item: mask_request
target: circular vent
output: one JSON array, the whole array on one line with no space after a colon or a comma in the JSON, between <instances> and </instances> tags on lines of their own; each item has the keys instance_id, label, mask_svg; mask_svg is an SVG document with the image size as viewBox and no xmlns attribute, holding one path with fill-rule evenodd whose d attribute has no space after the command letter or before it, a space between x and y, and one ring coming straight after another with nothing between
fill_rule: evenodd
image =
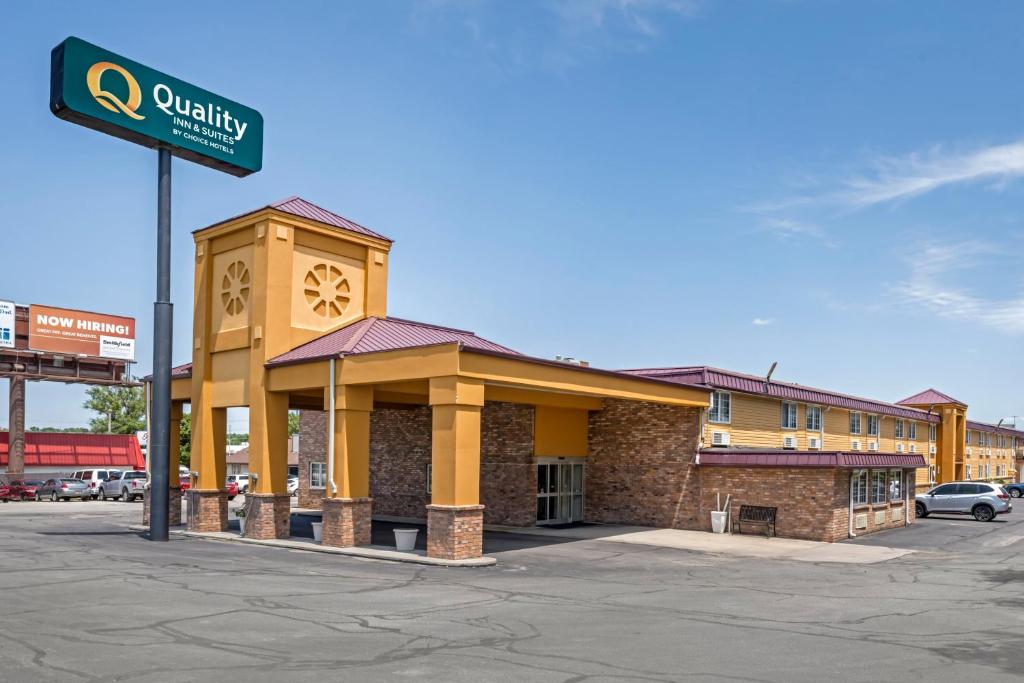
<instances>
[{"instance_id":1,"label":"circular vent","mask_svg":"<svg viewBox=\"0 0 1024 683\"><path fill-rule=\"evenodd\" d=\"M237 261L229 265L222 280L222 289L221 298L226 312L230 315L240 314L244 309L248 299L250 287L250 276L247 266L241 261Z\"/></svg>"},{"instance_id":2,"label":"circular vent","mask_svg":"<svg viewBox=\"0 0 1024 683\"><path fill-rule=\"evenodd\" d=\"M340 317L348 307L351 299L350 287L342 272L335 266L322 263L313 267L307 274L304 281L304 292L307 302L315 313L326 318L333 318Z\"/></svg>"}]
</instances>

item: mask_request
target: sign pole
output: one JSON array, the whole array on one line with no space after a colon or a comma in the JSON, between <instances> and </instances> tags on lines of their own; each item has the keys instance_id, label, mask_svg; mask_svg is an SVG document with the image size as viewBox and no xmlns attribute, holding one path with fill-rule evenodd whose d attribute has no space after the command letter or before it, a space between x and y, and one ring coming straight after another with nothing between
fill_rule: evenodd
<instances>
[{"instance_id":1,"label":"sign pole","mask_svg":"<svg viewBox=\"0 0 1024 683\"><path fill-rule=\"evenodd\" d=\"M171 389L172 305L170 298L171 212L171 154L169 149L160 146L158 153L157 283L156 300L154 304L154 322L152 440L149 446L151 475L150 498L150 541L169 541L169 474Z\"/></svg>"}]
</instances>

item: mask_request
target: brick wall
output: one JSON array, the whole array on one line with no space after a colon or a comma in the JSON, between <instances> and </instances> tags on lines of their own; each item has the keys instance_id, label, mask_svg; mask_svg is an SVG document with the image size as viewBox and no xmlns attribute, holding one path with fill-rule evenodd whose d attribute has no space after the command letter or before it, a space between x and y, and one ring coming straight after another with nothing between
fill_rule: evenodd
<instances>
[{"instance_id":1,"label":"brick wall","mask_svg":"<svg viewBox=\"0 0 1024 683\"><path fill-rule=\"evenodd\" d=\"M592 412L589 419L590 452L586 462L586 504L585 517L588 521L689 529L703 528L698 519L700 488L699 475L694 464L700 431L700 409L621 400L605 399L604 410Z\"/></svg>"},{"instance_id":2,"label":"brick wall","mask_svg":"<svg viewBox=\"0 0 1024 683\"><path fill-rule=\"evenodd\" d=\"M426 468L431 459L432 412L430 406L412 406L408 408L375 408L371 414L370 479L370 494L373 499L373 515L408 517L420 519L426 518L426 506L429 502L426 492Z\"/></svg>"},{"instance_id":3,"label":"brick wall","mask_svg":"<svg viewBox=\"0 0 1024 683\"><path fill-rule=\"evenodd\" d=\"M326 462L327 423L325 411L302 410L300 414L299 453L298 457L299 467L299 485L297 497L297 503L299 507L317 509L322 508L323 489L311 490L309 478L311 462Z\"/></svg>"},{"instance_id":4,"label":"brick wall","mask_svg":"<svg viewBox=\"0 0 1024 683\"><path fill-rule=\"evenodd\" d=\"M484 523L515 526L534 526L536 522L536 467L534 459L534 429L535 409L529 405L506 403L487 403L481 410L481 482L480 501L484 506Z\"/></svg>"}]
</instances>

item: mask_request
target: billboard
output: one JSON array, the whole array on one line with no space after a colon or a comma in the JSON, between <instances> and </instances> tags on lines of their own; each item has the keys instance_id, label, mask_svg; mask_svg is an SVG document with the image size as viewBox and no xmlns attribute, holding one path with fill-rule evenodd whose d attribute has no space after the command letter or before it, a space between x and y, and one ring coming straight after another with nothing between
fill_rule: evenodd
<instances>
[{"instance_id":1,"label":"billboard","mask_svg":"<svg viewBox=\"0 0 1024 683\"><path fill-rule=\"evenodd\" d=\"M14 302L0 300L0 347L7 348L14 348L15 344L15 306Z\"/></svg>"},{"instance_id":2,"label":"billboard","mask_svg":"<svg viewBox=\"0 0 1024 683\"><path fill-rule=\"evenodd\" d=\"M29 349L60 354L81 355L131 361L135 360L135 320L131 318L32 304L29 309Z\"/></svg>"},{"instance_id":3,"label":"billboard","mask_svg":"<svg viewBox=\"0 0 1024 683\"><path fill-rule=\"evenodd\" d=\"M176 156L241 177L260 170L262 166L263 119L258 111L123 57L75 37L70 37L52 50L50 109L58 117L150 148L167 147Z\"/></svg>"}]
</instances>

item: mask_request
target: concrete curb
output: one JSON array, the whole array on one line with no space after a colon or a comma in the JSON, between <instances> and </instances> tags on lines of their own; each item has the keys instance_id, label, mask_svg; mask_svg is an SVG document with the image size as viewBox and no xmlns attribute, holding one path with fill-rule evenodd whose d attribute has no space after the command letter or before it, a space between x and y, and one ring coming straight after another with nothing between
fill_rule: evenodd
<instances>
[{"instance_id":1,"label":"concrete curb","mask_svg":"<svg viewBox=\"0 0 1024 683\"><path fill-rule=\"evenodd\" d=\"M243 538L232 532L193 532L182 529L172 529L170 533L179 536L222 542L250 544L304 551L348 556L365 559L446 567L483 567L496 565L496 559L492 557L484 557L461 560L447 560L428 557L419 550L411 553L401 552L377 546L365 546L344 548L319 545L310 540L274 539L255 539ZM148 527L133 525L128 527L134 531L149 531Z\"/></svg>"}]
</instances>

